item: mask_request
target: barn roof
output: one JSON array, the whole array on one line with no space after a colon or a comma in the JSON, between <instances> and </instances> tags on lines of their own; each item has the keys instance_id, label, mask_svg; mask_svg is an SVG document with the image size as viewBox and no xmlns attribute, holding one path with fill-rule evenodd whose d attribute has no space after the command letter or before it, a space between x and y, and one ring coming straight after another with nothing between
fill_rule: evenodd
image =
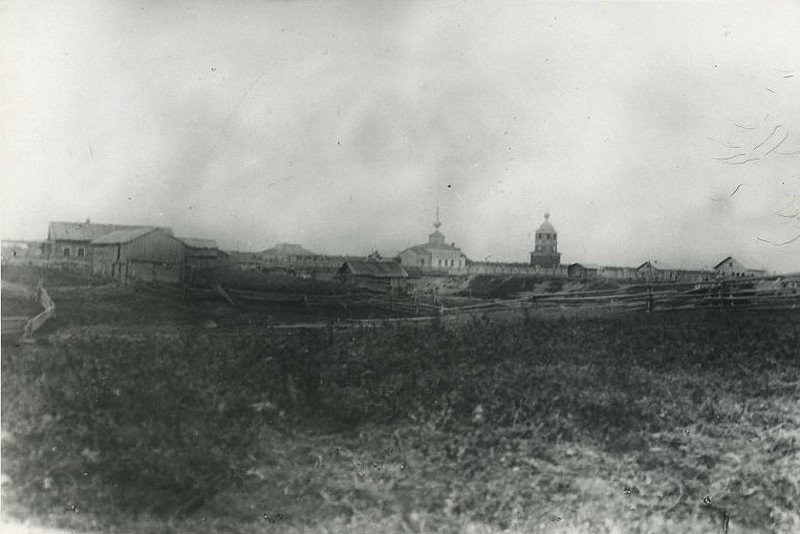
<instances>
[{"instance_id":1,"label":"barn roof","mask_svg":"<svg viewBox=\"0 0 800 534\"><path fill-rule=\"evenodd\" d=\"M755 273L766 272L766 269L760 268L753 268L748 266L758 263L749 257L745 257L743 261L736 258L732 256L728 256L713 267L714 271L718 269L728 261L735 261L748 271L755 272Z\"/></svg>"},{"instance_id":2,"label":"barn roof","mask_svg":"<svg viewBox=\"0 0 800 534\"><path fill-rule=\"evenodd\" d=\"M177 239L184 243L187 247L198 249L217 249L217 245L215 240L211 239L194 238L184 237L177 237Z\"/></svg>"},{"instance_id":3,"label":"barn roof","mask_svg":"<svg viewBox=\"0 0 800 534\"><path fill-rule=\"evenodd\" d=\"M75 241L92 241L115 231L120 230L142 228L141 226L106 224L100 224L88 222L72 222L54 221L49 224L48 236L50 240ZM171 235L172 229L164 227L162 230Z\"/></svg>"},{"instance_id":4,"label":"barn roof","mask_svg":"<svg viewBox=\"0 0 800 534\"><path fill-rule=\"evenodd\" d=\"M154 227L140 227L138 228L133 228L117 230L98 238L92 241L92 244L98 245L109 244L115 244L126 243L143 236L161 229Z\"/></svg>"},{"instance_id":5,"label":"barn roof","mask_svg":"<svg viewBox=\"0 0 800 534\"><path fill-rule=\"evenodd\" d=\"M408 278L408 273L399 264L394 261L356 260L350 260L345 262L340 269L340 273L346 271L355 276L363 276L379 278Z\"/></svg>"},{"instance_id":6,"label":"barn roof","mask_svg":"<svg viewBox=\"0 0 800 534\"><path fill-rule=\"evenodd\" d=\"M734 260L732 256L728 256L722 260L713 267L713 269L717 269L730 260Z\"/></svg>"}]
</instances>

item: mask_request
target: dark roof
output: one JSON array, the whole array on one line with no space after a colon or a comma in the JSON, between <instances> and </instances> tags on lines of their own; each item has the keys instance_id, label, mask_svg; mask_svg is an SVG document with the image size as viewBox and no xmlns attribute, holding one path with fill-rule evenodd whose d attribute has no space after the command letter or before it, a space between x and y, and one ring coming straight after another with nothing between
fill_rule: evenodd
<instances>
[{"instance_id":1,"label":"dark roof","mask_svg":"<svg viewBox=\"0 0 800 534\"><path fill-rule=\"evenodd\" d=\"M728 256L713 267L713 269L717 269L718 268L728 261L734 259L730 256Z\"/></svg>"},{"instance_id":2,"label":"dark roof","mask_svg":"<svg viewBox=\"0 0 800 534\"><path fill-rule=\"evenodd\" d=\"M186 237L177 237L177 239L184 243L187 247L198 249L217 249L217 245L215 240L211 239L192 238Z\"/></svg>"},{"instance_id":3,"label":"dark roof","mask_svg":"<svg viewBox=\"0 0 800 534\"><path fill-rule=\"evenodd\" d=\"M163 230L153 227L145 227L141 228L134 228L114 231L90 242L94 245L116 244L126 243L156 231Z\"/></svg>"},{"instance_id":4,"label":"dark roof","mask_svg":"<svg viewBox=\"0 0 800 534\"><path fill-rule=\"evenodd\" d=\"M647 261L637 267L636 270L639 270L648 267L653 270L659 271L657 270L671 271L680 270L666 263L662 262L655 261L651 262L652 261Z\"/></svg>"},{"instance_id":5,"label":"dark roof","mask_svg":"<svg viewBox=\"0 0 800 534\"><path fill-rule=\"evenodd\" d=\"M380 278L408 278L408 273L399 264L394 261L356 260L345 261L339 270L340 273L348 272L353 275Z\"/></svg>"},{"instance_id":6,"label":"dark roof","mask_svg":"<svg viewBox=\"0 0 800 534\"><path fill-rule=\"evenodd\" d=\"M92 241L110 233L118 230L142 228L142 226L107 224L99 224L87 222L75 223L77 222L60 222L56 221L49 224L49 239L53 240L82 241ZM169 228L164 227L160 228L171 235L173 231Z\"/></svg>"},{"instance_id":7,"label":"dark roof","mask_svg":"<svg viewBox=\"0 0 800 534\"><path fill-rule=\"evenodd\" d=\"M588 270L599 270L599 266L595 264L577 263L573 263L568 265L568 267L579 267Z\"/></svg>"},{"instance_id":8,"label":"dark roof","mask_svg":"<svg viewBox=\"0 0 800 534\"><path fill-rule=\"evenodd\" d=\"M262 251L260 254L274 256L293 256L316 255L315 253L305 249L300 244L283 243L279 243L273 247Z\"/></svg>"}]
</instances>

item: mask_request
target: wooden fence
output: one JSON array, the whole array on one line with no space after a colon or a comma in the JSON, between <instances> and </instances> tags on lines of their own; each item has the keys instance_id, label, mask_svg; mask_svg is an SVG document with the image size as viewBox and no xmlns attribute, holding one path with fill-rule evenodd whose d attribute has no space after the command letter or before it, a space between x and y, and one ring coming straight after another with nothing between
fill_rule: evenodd
<instances>
[{"instance_id":1,"label":"wooden fence","mask_svg":"<svg viewBox=\"0 0 800 534\"><path fill-rule=\"evenodd\" d=\"M520 308L579 308L600 310L661 311L688 309L723 308L796 309L800 312L800 275L777 276L743 279L723 279L693 284L679 283L665 283L629 286L616 290L550 293L514 299L497 299L465 306L444 308L443 313L463 313Z\"/></svg>"},{"instance_id":2,"label":"wooden fence","mask_svg":"<svg viewBox=\"0 0 800 534\"><path fill-rule=\"evenodd\" d=\"M710 309L771 309L800 310L800 275L737 280L733 279L694 283L662 283L630 285L618 289L534 294L519 298L476 301L470 298L466 304L453 304L461 299L440 299L391 296L385 293L369 292L325 295L276 293L218 288L214 289L186 288L180 289L175 286L148 285L151 291L176 297L225 300L234 307L244 303L293 303L311 308L329 306L355 307L362 306L396 312L396 317L375 319L350 319L334 321L335 329L359 326L376 326L395 323L423 323L434 320L456 321L475 315L533 313L572 315L601 314L612 312L659 312L675 310ZM299 328L325 328L333 323L328 322L293 324L270 324L270 328L284 329Z\"/></svg>"}]
</instances>

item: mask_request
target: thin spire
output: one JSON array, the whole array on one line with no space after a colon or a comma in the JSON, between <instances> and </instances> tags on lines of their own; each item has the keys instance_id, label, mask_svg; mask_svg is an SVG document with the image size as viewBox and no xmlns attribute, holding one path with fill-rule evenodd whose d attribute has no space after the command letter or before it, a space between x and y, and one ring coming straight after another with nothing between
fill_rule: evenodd
<instances>
[{"instance_id":1,"label":"thin spire","mask_svg":"<svg viewBox=\"0 0 800 534\"><path fill-rule=\"evenodd\" d=\"M438 229L441 225L441 223L439 217L439 206L437 201L436 208L436 216L434 224L434 226L438 231Z\"/></svg>"}]
</instances>

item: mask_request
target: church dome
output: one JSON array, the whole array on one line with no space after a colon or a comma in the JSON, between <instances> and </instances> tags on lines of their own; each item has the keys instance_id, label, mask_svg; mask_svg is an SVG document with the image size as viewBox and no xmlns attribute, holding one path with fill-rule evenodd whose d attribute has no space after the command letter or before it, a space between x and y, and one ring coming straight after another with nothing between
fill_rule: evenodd
<instances>
[{"instance_id":1,"label":"church dome","mask_svg":"<svg viewBox=\"0 0 800 534\"><path fill-rule=\"evenodd\" d=\"M539 231L550 232L555 232L555 230L553 226L549 221L550 213L546 211L545 216L545 222L543 222L539 228Z\"/></svg>"}]
</instances>

